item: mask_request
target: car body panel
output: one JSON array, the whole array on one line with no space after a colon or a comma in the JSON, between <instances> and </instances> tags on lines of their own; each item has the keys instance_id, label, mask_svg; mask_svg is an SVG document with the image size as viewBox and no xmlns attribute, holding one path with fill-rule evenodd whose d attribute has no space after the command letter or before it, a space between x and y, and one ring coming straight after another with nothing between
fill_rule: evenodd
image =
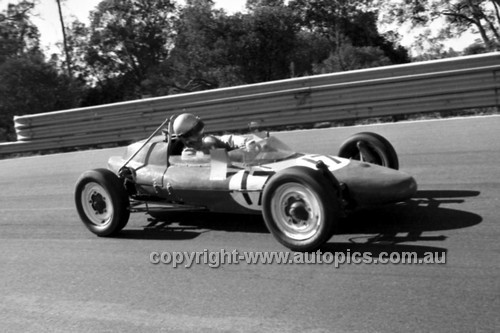
<instances>
[{"instance_id":1,"label":"car body panel","mask_svg":"<svg viewBox=\"0 0 500 333\"><path fill-rule=\"evenodd\" d=\"M351 160L349 164L344 167L333 172L338 181L347 185L351 199L362 205L374 205L391 203L405 200L411 198L416 191L417 185L414 178L403 172L369 163L362 162Z\"/></svg>"},{"instance_id":2,"label":"car body panel","mask_svg":"<svg viewBox=\"0 0 500 333\"><path fill-rule=\"evenodd\" d=\"M300 166L318 170L318 162L323 162L332 174L346 189L347 200L359 206L381 204L402 201L411 197L415 192L417 187L414 179L406 173L368 163L328 155L295 153L275 137L262 138L254 137L258 144L258 149L254 151L240 149L228 152L213 149L210 155L197 152L193 155L168 155L169 146L162 136L156 136L148 142L141 141L128 146L123 157L111 157L108 162L108 167L117 174L131 156L145 144L141 151L126 165L134 171L134 181L138 194L152 196L166 201L202 207L215 212L252 213L260 214L262 210L262 194L267 182L276 173L288 168Z\"/></svg>"}]
</instances>

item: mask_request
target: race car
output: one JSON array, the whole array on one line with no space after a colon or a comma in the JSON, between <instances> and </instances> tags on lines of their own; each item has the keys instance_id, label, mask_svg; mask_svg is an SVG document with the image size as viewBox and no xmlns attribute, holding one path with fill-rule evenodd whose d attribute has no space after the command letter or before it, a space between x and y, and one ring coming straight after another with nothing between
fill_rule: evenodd
<instances>
[{"instance_id":1,"label":"race car","mask_svg":"<svg viewBox=\"0 0 500 333\"><path fill-rule=\"evenodd\" d=\"M129 145L123 156L113 156L108 160L108 169L95 169L84 172L77 181L75 192L75 203L80 218L89 230L99 236L113 236L125 227L132 212L144 212L152 216L171 211L199 211L262 215L265 223L272 235L286 247L294 251L315 251L332 237L340 219L357 207L379 205L407 200L413 196L417 188L414 178L399 170L398 157L392 145L380 135L367 132L355 134L342 143L337 156L296 152L276 137L266 132L247 133L253 144L249 147L228 151L224 149L212 149L209 154L199 151L186 153L181 140L174 135L171 127L175 115L166 119L149 138Z\"/></svg>"}]
</instances>

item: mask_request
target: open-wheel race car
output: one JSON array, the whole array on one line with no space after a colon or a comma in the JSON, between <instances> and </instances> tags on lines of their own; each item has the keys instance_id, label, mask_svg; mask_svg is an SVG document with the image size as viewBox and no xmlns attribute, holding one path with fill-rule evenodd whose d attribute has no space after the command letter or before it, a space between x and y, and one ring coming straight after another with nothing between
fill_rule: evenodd
<instances>
[{"instance_id":1,"label":"open-wheel race car","mask_svg":"<svg viewBox=\"0 0 500 333\"><path fill-rule=\"evenodd\" d=\"M134 143L128 146L123 157L113 155L108 162L108 169L95 169L84 172L77 181L75 192L75 202L80 218L88 229L99 236L113 236L126 226L131 212L145 212L155 217L156 213L182 210L253 214L262 214L267 227L274 237L285 246L294 251L313 251L329 240L335 232L339 219L356 207L378 205L403 201L412 197L417 187L414 178L398 170L398 157L392 145L380 135L367 132L355 134L342 143L338 156L301 153L294 151L277 138L266 133L254 133L248 134L253 140L252 149L245 148L228 151L224 149L213 149L207 154L199 151L194 154L183 154L182 141L173 134L172 125L175 116L166 119L148 139Z\"/></svg>"}]
</instances>

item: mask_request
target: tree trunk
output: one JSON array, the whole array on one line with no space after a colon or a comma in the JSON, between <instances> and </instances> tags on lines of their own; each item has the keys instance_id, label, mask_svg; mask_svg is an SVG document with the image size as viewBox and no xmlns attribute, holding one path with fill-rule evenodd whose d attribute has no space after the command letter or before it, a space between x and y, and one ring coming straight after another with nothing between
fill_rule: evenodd
<instances>
[{"instance_id":1,"label":"tree trunk","mask_svg":"<svg viewBox=\"0 0 500 333\"><path fill-rule=\"evenodd\" d=\"M477 5L473 4L473 2L469 0L467 3L472 14L474 23L478 29L485 44L488 48L488 49L492 49L493 45L492 41L491 40L488 36L486 30L482 24L481 20L484 16L484 15L481 10L477 8Z\"/></svg>"},{"instance_id":2,"label":"tree trunk","mask_svg":"<svg viewBox=\"0 0 500 333\"><path fill-rule=\"evenodd\" d=\"M71 64L71 60L67 43L67 39L62 12L60 1L61 0L56 0L58 6L60 21L63 35L63 39L64 49L66 57L67 73L69 77L72 77Z\"/></svg>"},{"instance_id":3,"label":"tree trunk","mask_svg":"<svg viewBox=\"0 0 500 333\"><path fill-rule=\"evenodd\" d=\"M497 26L500 27L500 9L499 11L500 4L500 0L492 0L492 3L495 10L495 15L497 22ZM497 43L500 43L499 29L496 27L493 28L496 30L494 30L496 38L497 38Z\"/></svg>"}]
</instances>

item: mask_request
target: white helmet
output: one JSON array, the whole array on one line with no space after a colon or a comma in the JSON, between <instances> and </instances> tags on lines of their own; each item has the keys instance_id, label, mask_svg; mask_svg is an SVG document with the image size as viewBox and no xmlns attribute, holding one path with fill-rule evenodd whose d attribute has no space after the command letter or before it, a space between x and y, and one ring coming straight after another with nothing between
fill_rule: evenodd
<instances>
[{"instance_id":1,"label":"white helmet","mask_svg":"<svg viewBox=\"0 0 500 333\"><path fill-rule=\"evenodd\" d=\"M173 125L173 129L174 133L179 137L185 138L200 134L204 128L204 124L202 120L198 117L190 113L183 113L175 118Z\"/></svg>"}]
</instances>

